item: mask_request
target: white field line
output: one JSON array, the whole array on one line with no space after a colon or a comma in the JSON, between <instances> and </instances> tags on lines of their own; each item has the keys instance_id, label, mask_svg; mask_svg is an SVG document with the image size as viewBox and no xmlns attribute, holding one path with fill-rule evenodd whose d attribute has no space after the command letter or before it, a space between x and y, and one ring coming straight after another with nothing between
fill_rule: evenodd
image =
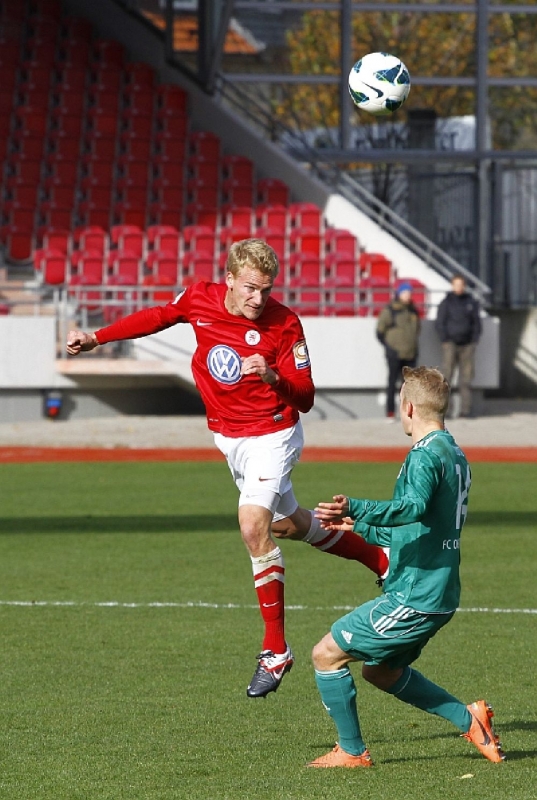
<instances>
[{"instance_id":1,"label":"white field line","mask_svg":"<svg viewBox=\"0 0 537 800\"><path fill-rule=\"evenodd\" d=\"M258 609L258 604L239 604L229 603L223 604L198 601L184 602L163 602L131 603L115 601L88 602L78 601L52 601L0 600L0 606L19 607L78 607L115 608L169 608L186 609L190 608L225 609ZM531 608L504 608L472 607L468 608L460 607L457 612L476 613L507 614L537 614L537 609ZM288 605L285 610L294 611L352 611L355 606L345 605L323 606Z\"/></svg>"}]
</instances>

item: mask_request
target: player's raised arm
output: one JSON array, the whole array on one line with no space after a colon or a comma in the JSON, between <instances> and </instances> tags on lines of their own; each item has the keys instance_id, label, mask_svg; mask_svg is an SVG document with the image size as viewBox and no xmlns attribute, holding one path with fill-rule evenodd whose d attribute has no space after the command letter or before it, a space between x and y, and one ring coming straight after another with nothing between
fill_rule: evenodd
<instances>
[{"instance_id":1,"label":"player's raised arm","mask_svg":"<svg viewBox=\"0 0 537 800\"><path fill-rule=\"evenodd\" d=\"M81 352L91 351L92 350L99 345L97 338L94 333L88 333L78 330L71 330L68 335L66 346L67 352L71 355L77 355Z\"/></svg>"}]
</instances>

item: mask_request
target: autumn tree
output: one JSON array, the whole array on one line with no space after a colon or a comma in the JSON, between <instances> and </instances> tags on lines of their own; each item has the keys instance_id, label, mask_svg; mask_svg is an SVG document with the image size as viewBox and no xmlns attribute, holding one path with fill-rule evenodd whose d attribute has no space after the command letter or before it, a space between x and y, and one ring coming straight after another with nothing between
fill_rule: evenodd
<instances>
[{"instance_id":1,"label":"autumn tree","mask_svg":"<svg viewBox=\"0 0 537 800\"><path fill-rule=\"evenodd\" d=\"M368 52L381 51L395 53L404 61L412 75L447 77L475 77L475 37L476 15L472 13L355 12L352 24L353 62ZM304 13L301 25L287 34L289 66L294 75L339 74L340 41L338 12L318 10ZM537 34L537 14L504 14L489 15L489 75L499 77L537 75L537 51L534 45ZM537 90L525 88L492 89L489 95L489 111L492 124L494 146L501 148L515 148L523 142L537 144ZM280 87L275 110L278 118L301 130L338 127L341 112L339 93L334 85L303 85ZM414 85L404 109L423 108L434 109L440 118L475 113L474 87L448 86L427 87ZM374 118L360 112L359 121L362 126L376 122ZM343 113L355 113L349 103ZM404 110L394 118L404 122Z\"/></svg>"}]
</instances>

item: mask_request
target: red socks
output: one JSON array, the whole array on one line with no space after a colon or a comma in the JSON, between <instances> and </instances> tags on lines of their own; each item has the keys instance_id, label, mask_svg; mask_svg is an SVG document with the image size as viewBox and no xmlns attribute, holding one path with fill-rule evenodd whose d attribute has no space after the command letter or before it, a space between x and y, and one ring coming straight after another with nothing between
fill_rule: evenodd
<instances>
[{"instance_id":1,"label":"red socks","mask_svg":"<svg viewBox=\"0 0 537 800\"><path fill-rule=\"evenodd\" d=\"M328 531L320 527L319 520L312 516L312 523L309 531L304 540L318 549L343 558L357 561L365 565L379 577L383 577L388 570L389 560L384 550L380 546L369 544L359 535L351 531Z\"/></svg>"},{"instance_id":2,"label":"red socks","mask_svg":"<svg viewBox=\"0 0 537 800\"><path fill-rule=\"evenodd\" d=\"M285 653L287 647L284 632L284 563L280 548L276 547L272 552L259 557L251 557L255 587L257 593L260 610L265 626L265 634L262 647L263 650L270 650L277 654Z\"/></svg>"}]
</instances>

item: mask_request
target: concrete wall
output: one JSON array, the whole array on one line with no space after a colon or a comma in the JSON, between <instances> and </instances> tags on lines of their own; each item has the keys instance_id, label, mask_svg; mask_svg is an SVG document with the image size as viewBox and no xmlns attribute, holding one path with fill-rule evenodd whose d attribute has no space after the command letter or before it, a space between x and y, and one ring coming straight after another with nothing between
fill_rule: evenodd
<instances>
[{"instance_id":1,"label":"concrete wall","mask_svg":"<svg viewBox=\"0 0 537 800\"><path fill-rule=\"evenodd\" d=\"M529 311L523 310L502 310L498 312L501 323L502 334L499 345L500 375L499 390L487 393L493 396L502 397L537 398L537 308Z\"/></svg>"},{"instance_id":2,"label":"concrete wall","mask_svg":"<svg viewBox=\"0 0 537 800\"><path fill-rule=\"evenodd\" d=\"M121 413L202 413L202 407L185 392L185 386L193 386L189 363L195 344L193 329L187 325L179 325L155 335L133 341L129 353L131 360L127 366L121 359L101 360L86 354L68 362L85 370L83 374L63 374L64 359L59 363L56 358L56 332L54 319L39 317L0 317L0 421L11 421L40 418L42 411L43 392L48 389L62 390L69 399L65 403L64 414L83 417L110 415ZM381 416L387 375L383 349L375 336L375 320L371 318L304 318L303 322L312 360L314 377L318 392L318 413L322 416ZM499 324L497 318L484 319L484 334L477 351L475 387L480 390L499 386ZM431 320L424 321L420 344L420 362L429 365L441 365L440 346ZM165 375L160 368L166 366Z\"/></svg>"}]
</instances>

